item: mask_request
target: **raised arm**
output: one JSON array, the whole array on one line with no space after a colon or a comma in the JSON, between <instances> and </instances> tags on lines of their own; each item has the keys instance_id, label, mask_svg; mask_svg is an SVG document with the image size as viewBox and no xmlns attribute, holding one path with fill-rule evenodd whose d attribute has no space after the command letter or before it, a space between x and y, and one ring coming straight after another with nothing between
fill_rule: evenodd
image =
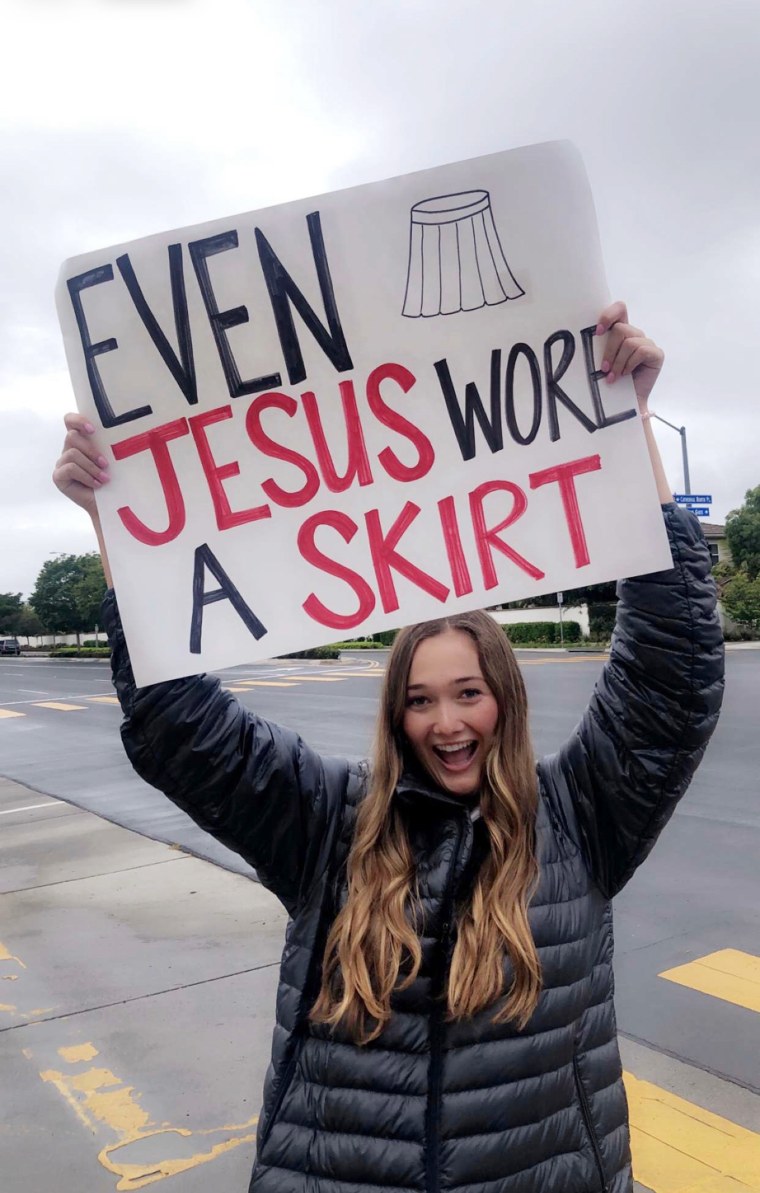
<instances>
[{"instance_id":1,"label":"raised arm","mask_svg":"<svg viewBox=\"0 0 760 1193\"><path fill-rule=\"evenodd\" d=\"M169 797L202 827L253 865L262 880L293 914L328 857L348 777L347 763L322 757L303 743L296 733L251 714L210 676L196 676L141 688L136 688L115 596L111 590L103 603L103 621L111 642L113 678L124 713L122 737L128 756L138 774ZM53 474L57 487L90 514L99 541L107 583L112 583L94 496L96 488L108 482L107 470L94 445L91 425L79 414L66 415L67 432L63 453Z\"/></svg>"},{"instance_id":2,"label":"raised arm","mask_svg":"<svg viewBox=\"0 0 760 1193\"><path fill-rule=\"evenodd\" d=\"M689 784L717 722L723 691L723 649L709 554L695 516L672 505L663 508L675 566L671 570L621 582L618 588L619 603L611 653L580 725L557 755L543 763L545 782L575 836L574 823L597 884L608 897L618 892L650 850Z\"/></svg>"},{"instance_id":3,"label":"raised arm","mask_svg":"<svg viewBox=\"0 0 760 1193\"><path fill-rule=\"evenodd\" d=\"M625 305L617 302L601 315L598 333L606 336L602 369L614 378L631 373L633 377L673 557L672 570L620 582L616 625L609 658L580 725L559 753L542 764L545 785L571 836L576 836L600 888L610 897L618 891L649 852L689 784L717 722L723 694L723 646L709 553L696 518L673 503L648 416L648 397L663 363L663 352L629 322Z\"/></svg>"}]
</instances>

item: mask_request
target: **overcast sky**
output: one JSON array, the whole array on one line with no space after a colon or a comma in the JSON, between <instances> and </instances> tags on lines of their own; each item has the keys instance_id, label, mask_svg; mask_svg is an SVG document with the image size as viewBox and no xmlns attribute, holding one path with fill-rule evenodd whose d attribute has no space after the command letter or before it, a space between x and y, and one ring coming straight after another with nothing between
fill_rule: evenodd
<instances>
[{"instance_id":1,"label":"overcast sky","mask_svg":"<svg viewBox=\"0 0 760 1193\"><path fill-rule=\"evenodd\" d=\"M95 542L85 515L56 494L49 476L60 449L63 412L75 408L52 299L58 270L64 258L162 230L538 141L568 137L581 148L593 187L611 291L629 302L633 319L664 346L668 361L651 406L666 419L688 429L692 490L714 495L713 520L722 520L760 480L760 412L755 371L760 283L760 5L754 0L543 0L18 0L4 0L3 15L4 66L0 80L1 239L0 408L3 454L0 476L0 591L30 592L42 563L54 552L92 550ZM682 492L679 437L661 426L660 441L672 485Z\"/></svg>"}]
</instances>

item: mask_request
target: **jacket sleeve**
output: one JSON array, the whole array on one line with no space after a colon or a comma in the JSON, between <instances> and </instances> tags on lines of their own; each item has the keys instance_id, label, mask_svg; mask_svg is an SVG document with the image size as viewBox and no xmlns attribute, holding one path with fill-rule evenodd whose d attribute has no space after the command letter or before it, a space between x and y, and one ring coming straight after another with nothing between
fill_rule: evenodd
<instances>
[{"instance_id":1,"label":"jacket sleeve","mask_svg":"<svg viewBox=\"0 0 760 1193\"><path fill-rule=\"evenodd\" d=\"M539 767L548 792L568 831L582 849L598 886L609 898L620 890L653 846L691 780L716 725L722 700L724 665L722 637L709 553L696 517L672 504L662 507L673 558L673 569L621 582L618 586L619 601L611 652L582 721L562 750Z\"/></svg>"},{"instance_id":2,"label":"jacket sleeve","mask_svg":"<svg viewBox=\"0 0 760 1193\"><path fill-rule=\"evenodd\" d=\"M245 858L256 870L263 884L274 892L292 916L329 856L329 844L339 817L348 776L347 762L322 757L307 746L295 732L253 715L220 686L219 680L202 674L137 689L114 594L110 591L104 600L102 617L111 644L113 681L124 713L121 735L128 756L136 772L180 807L203 829Z\"/></svg>"}]
</instances>

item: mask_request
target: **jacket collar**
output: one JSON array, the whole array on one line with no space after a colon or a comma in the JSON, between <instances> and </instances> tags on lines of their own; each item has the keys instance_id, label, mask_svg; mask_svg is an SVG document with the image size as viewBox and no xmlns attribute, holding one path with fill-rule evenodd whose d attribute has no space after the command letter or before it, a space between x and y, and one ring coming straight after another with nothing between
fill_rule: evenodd
<instances>
[{"instance_id":1,"label":"jacket collar","mask_svg":"<svg viewBox=\"0 0 760 1193\"><path fill-rule=\"evenodd\" d=\"M475 810L461 798L448 795L432 784L429 779L415 771L405 770L396 788L395 797L408 807L419 809L421 800L440 808L443 813L467 815L472 819L476 819L479 811L476 805Z\"/></svg>"}]
</instances>

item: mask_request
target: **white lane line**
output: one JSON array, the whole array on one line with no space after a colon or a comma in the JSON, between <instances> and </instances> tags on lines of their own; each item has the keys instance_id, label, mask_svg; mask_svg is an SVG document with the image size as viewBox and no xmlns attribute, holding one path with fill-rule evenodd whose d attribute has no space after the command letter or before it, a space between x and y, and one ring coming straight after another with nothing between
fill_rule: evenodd
<instances>
[{"instance_id":1,"label":"white lane line","mask_svg":"<svg viewBox=\"0 0 760 1193\"><path fill-rule=\"evenodd\" d=\"M47 690L25 689L18 689L19 692L23 692L27 694L38 694L49 695L49 692Z\"/></svg>"},{"instance_id":2,"label":"white lane line","mask_svg":"<svg viewBox=\"0 0 760 1193\"><path fill-rule=\"evenodd\" d=\"M29 805L21 807L0 810L0 815L22 812L34 809L57 806L60 801L56 801L50 802Z\"/></svg>"},{"instance_id":3,"label":"white lane line","mask_svg":"<svg viewBox=\"0 0 760 1193\"><path fill-rule=\"evenodd\" d=\"M62 701L86 698L94 698L99 695L110 695L113 693L108 693L94 694L90 697L86 697L81 694L73 694L69 693L55 698ZM13 707L21 705L38 705L38 701L0 701L3 707ZM46 696L51 693L45 692Z\"/></svg>"}]
</instances>

